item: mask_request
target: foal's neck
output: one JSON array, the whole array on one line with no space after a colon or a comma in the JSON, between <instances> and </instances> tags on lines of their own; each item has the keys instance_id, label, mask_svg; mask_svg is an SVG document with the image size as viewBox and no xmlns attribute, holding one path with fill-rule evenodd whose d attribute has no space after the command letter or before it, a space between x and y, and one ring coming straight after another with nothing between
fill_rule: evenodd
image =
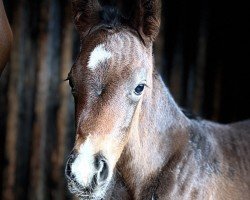
<instances>
[{"instance_id":1,"label":"foal's neck","mask_svg":"<svg viewBox=\"0 0 250 200\"><path fill-rule=\"evenodd\" d=\"M143 99L141 103L140 110L136 110L138 114L133 121L130 138L121 159L120 169L127 185L130 189L136 199L147 189L154 187L148 183L155 182L163 166L167 164L171 159L177 155L177 157L183 152L188 140L187 128L189 124L189 120L185 116L173 100L168 90L158 74L152 74L152 87L150 91L146 89Z\"/></svg>"}]
</instances>

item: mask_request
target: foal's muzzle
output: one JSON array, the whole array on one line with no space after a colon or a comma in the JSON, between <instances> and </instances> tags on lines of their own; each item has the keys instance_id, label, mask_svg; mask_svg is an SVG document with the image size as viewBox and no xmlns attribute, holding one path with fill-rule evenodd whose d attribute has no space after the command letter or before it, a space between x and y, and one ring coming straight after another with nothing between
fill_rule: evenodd
<instances>
[{"instance_id":1,"label":"foal's muzzle","mask_svg":"<svg viewBox=\"0 0 250 200\"><path fill-rule=\"evenodd\" d=\"M67 179L69 188L71 191L75 191L75 190L84 192L87 194L92 193L98 185L99 186L104 185L107 178L108 178L109 170L108 164L105 158L100 154L98 154L94 155L93 162L85 163L79 163L79 166L73 166L76 167L74 168L79 167L79 174L77 170L72 170L72 166L76 164L79 155L76 151L72 152L67 162L65 170L65 174ZM86 173L83 171L87 169L91 169L92 170L88 170ZM88 177L82 175L87 173Z\"/></svg>"}]
</instances>

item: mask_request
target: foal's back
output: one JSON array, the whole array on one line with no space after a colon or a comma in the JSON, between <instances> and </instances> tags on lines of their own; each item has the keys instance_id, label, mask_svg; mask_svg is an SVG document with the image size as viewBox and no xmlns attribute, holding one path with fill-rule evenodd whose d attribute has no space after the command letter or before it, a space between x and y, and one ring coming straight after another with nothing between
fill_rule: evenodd
<instances>
[{"instance_id":1,"label":"foal's back","mask_svg":"<svg viewBox=\"0 0 250 200\"><path fill-rule=\"evenodd\" d=\"M199 199L250 199L250 120L245 121L224 125L219 124L207 121L194 122L191 131L192 136L190 140L194 156L193 155L194 161L198 167L197 173L199 173L199 178L194 181L200 181L200 188L198 188L197 197L200 195Z\"/></svg>"}]
</instances>

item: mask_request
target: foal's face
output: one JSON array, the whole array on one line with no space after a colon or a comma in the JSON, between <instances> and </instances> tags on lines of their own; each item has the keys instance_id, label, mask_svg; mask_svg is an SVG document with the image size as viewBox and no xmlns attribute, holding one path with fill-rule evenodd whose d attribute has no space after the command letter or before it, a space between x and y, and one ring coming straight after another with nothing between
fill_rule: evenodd
<instances>
[{"instance_id":1,"label":"foal's face","mask_svg":"<svg viewBox=\"0 0 250 200\"><path fill-rule=\"evenodd\" d=\"M86 199L100 199L104 197L111 183L116 164L122 152L130 137L130 133L135 131L138 122L142 100L146 95L150 89L152 72L152 54L151 49L152 43L159 32L160 22L160 0L139 0L133 3L135 6L127 17L123 16L114 6L104 6L97 0L72 0L72 12L75 26L82 40L82 48L75 64L72 68L69 74L69 80L75 100L76 120L76 140L74 150L67 163L66 172L70 190L79 197Z\"/></svg>"},{"instance_id":2,"label":"foal's face","mask_svg":"<svg viewBox=\"0 0 250 200\"><path fill-rule=\"evenodd\" d=\"M85 38L78 58L69 75L69 80L75 100L76 114L76 137L75 150L68 162L66 171L71 191L83 197L86 195L91 195L97 199L103 197L111 181L116 164L129 138L130 133L134 127L134 122L138 116L142 99L146 90L150 90L150 86L151 82L150 77L152 73L152 60L151 50L147 49L136 35L126 30L121 30L115 33L111 33L107 31L101 30Z\"/></svg>"}]
</instances>

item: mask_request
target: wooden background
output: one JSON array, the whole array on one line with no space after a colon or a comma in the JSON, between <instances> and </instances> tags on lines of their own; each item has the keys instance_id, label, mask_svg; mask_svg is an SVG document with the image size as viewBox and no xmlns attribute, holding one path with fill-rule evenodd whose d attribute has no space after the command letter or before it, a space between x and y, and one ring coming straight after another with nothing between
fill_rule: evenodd
<instances>
[{"instance_id":1,"label":"wooden background","mask_svg":"<svg viewBox=\"0 0 250 200\"><path fill-rule=\"evenodd\" d=\"M5 0L4 4L14 33L14 44L10 62L0 80L0 199L6 200L21 199L43 200L56 199L71 199L65 186L64 173L64 165L74 140L74 107L69 86L64 82L79 48L78 37L71 22L70 1L64 0ZM168 0L163 2L163 17L161 33L155 45L156 64L179 105L188 109L206 118L222 122L228 122L244 119L250 117L249 79L250 55L249 8L245 2L231 2L224 0Z\"/></svg>"}]
</instances>

